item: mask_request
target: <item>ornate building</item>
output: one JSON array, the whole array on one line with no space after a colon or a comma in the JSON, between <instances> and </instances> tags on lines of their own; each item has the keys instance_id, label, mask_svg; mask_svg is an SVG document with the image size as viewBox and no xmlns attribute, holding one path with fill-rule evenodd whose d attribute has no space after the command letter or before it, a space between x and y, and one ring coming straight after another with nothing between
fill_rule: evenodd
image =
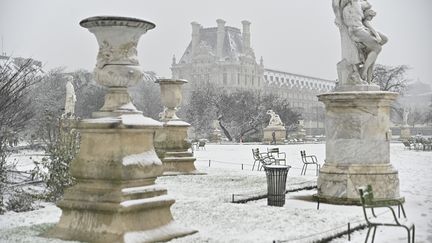
<instances>
[{"instance_id":1,"label":"ornate building","mask_svg":"<svg viewBox=\"0 0 432 243\"><path fill-rule=\"evenodd\" d=\"M264 68L262 56L258 64L251 44L250 21L242 21L242 30L234 27L225 26L225 20L217 19L217 27L204 28L196 22L192 22L192 39L178 63L174 56L171 69L173 78L180 78L188 80L191 84L185 89L186 97L192 88L199 84L211 83L226 89L227 91L237 89L259 90L272 93L279 96L289 98L292 108L300 112L305 120L305 128L322 128L322 116L323 106L317 99L316 95L332 90L335 86L335 81L322 79Z\"/></svg>"}]
</instances>

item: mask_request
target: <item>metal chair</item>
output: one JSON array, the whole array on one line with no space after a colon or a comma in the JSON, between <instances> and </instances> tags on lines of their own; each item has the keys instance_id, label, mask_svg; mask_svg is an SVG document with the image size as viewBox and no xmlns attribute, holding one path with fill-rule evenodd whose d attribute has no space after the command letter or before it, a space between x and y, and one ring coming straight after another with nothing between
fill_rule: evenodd
<instances>
[{"instance_id":1,"label":"metal chair","mask_svg":"<svg viewBox=\"0 0 432 243\"><path fill-rule=\"evenodd\" d=\"M261 170L263 166L274 164L276 164L276 160L272 157L267 155L269 154L267 153L260 153L258 148L254 149L252 149L253 159L254 157L254 163L252 169L253 171L255 166L255 165L258 161L257 168L257 170Z\"/></svg>"},{"instance_id":2,"label":"metal chair","mask_svg":"<svg viewBox=\"0 0 432 243\"><path fill-rule=\"evenodd\" d=\"M204 140L200 140L199 139L198 144L197 150L199 150L199 148L205 149L206 141Z\"/></svg>"},{"instance_id":3,"label":"metal chair","mask_svg":"<svg viewBox=\"0 0 432 243\"><path fill-rule=\"evenodd\" d=\"M406 229L408 234L408 243L414 243L415 239L415 225L406 221L406 215L403 206L402 201L393 199L378 200L374 199L373 193L371 185L368 185L363 187L359 187L359 192L362 206L366 222L367 222L368 230L365 241L367 243L369 238L370 232L373 228L372 239L372 243L374 242L377 226L383 226L402 227ZM393 218L389 221L382 221L376 214L374 209L378 208L389 208ZM404 218L399 220L394 210L391 205L399 207L402 211ZM371 211L371 215L367 213Z\"/></svg>"},{"instance_id":4,"label":"metal chair","mask_svg":"<svg viewBox=\"0 0 432 243\"><path fill-rule=\"evenodd\" d=\"M318 175L319 171L320 165L318 162L317 158L315 155L311 155L307 156L305 151L303 150L304 151L300 151L301 156L303 164L302 171L301 170L301 175L306 175L307 166L311 164L317 165L316 166L316 175Z\"/></svg>"},{"instance_id":5,"label":"metal chair","mask_svg":"<svg viewBox=\"0 0 432 243\"><path fill-rule=\"evenodd\" d=\"M279 148L267 148L267 150L268 156L269 156L273 157L276 161L276 164L281 164L282 161L285 166L286 164L286 154L285 152L281 152L280 153Z\"/></svg>"}]
</instances>

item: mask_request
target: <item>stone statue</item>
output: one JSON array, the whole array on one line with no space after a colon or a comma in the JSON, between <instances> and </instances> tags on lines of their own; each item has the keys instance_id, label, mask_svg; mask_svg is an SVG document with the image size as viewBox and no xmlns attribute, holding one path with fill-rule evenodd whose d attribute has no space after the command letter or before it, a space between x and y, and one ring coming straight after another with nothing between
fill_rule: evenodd
<instances>
[{"instance_id":1,"label":"stone statue","mask_svg":"<svg viewBox=\"0 0 432 243\"><path fill-rule=\"evenodd\" d=\"M269 110L265 113L271 116L269 123L269 126L284 126L284 125L281 120L281 119L278 114L277 114L273 111L271 110Z\"/></svg>"},{"instance_id":2,"label":"stone statue","mask_svg":"<svg viewBox=\"0 0 432 243\"><path fill-rule=\"evenodd\" d=\"M408 116L410 111L409 108L403 108L403 125L406 126L408 125Z\"/></svg>"},{"instance_id":3,"label":"stone statue","mask_svg":"<svg viewBox=\"0 0 432 243\"><path fill-rule=\"evenodd\" d=\"M65 76L65 77L67 81L66 86L66 93L65 110L64 114L67 116L73 116L75 113L75 107L76 97L73 84L72 85L73 79L74 78L70 75Z\"/></svg>"},{"instance_id":4,"label":"stone statue","mask_svg":"<svg viewBox=\"0 0 432 243\"><path fill-rule=\"evenodd\" d=\"M370 84L374 65L379 53L381 52L382 46L389 40L385 35L377 31L371 26L370 22L377 13L370 8L372 7L367 0L333 0L333 9L336 15L335 24L339 27L341 36L342 57L342 61L338 63L338 73L340 85Z\"/></svg>"}]
</instances>

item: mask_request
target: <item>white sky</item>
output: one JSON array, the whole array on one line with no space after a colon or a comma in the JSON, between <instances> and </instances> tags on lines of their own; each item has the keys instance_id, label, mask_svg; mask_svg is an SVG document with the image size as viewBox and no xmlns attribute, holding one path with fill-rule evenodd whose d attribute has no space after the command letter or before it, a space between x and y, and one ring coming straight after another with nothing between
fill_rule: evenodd
<instances>
[{"instance_id":1,"label":"white sky","mask_svg":"<svg viewBox=\"0 0 432 243\"><path fill-rule=\"evenodd\" d=\"M334 17L331 6L331 0L225 0L212 1L198 0L123 0L119 1L99 0L0 0L0 34L3 38L3 49L8 55L30 57L43 61L48 69L65 65L70 71L82 68L92 70L95 64L97 51L97 44L93 34L78 25L79 21L87 17L99 15L112 15L136 17L156 23L157 27L141 37L138 49L141 64L145 70L152 70L161 76L171 77L170 67L173 53L179 59L191 39L191 22L196 21L206 27L216 27L216 19L221 18L227 21L226 25L241 28L241 20L251 20L251 42L257 57L263 56L265 67L296 73L330 79L336 79L336 64L340 59L340 43L338 30L334 23ZM388 36L390 40L378 58L378 63L389 65L407 64L412 68L409 73L409 78L432 84L432 7L432 0L369 0L378 14L372 22L375 28Z\"/></svg>"}]
</instances>

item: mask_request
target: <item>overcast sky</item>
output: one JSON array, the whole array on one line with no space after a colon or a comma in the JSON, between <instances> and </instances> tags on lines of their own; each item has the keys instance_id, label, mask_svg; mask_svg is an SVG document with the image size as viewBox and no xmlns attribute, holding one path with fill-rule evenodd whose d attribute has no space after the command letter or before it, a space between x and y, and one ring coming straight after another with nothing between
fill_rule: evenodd
<instances>
[{"instance_id":1,"label":"overcast sky","mask_svg":"<svg viewBox=\"0 0 432 243\"><path fill-rule=\"evenodd\" d=\"M94 35L78 25L83 18L100 15L111 15L137 17L155 23L157 27L142 36L138 48L140 62L144 69L154 71L160 76L171 77L171 72L169 68L174 53L178 61L191 39L191 22L195 21L206 27L215 27L217 18L225 19L226 25L241 28L241 20L251 20L251 44L258 59L263 55L265 67L289 72L330 79L337 79L336 64L340 59L340 42L338 29L334 24L334 17L331 6L331 0L194 0L123 0L119 1L99 0L0 0L0 34L3 38L3 50L9 55L35 58L44 62L47 69L65 65L70 71L82 68L92 70L95 64L98 47ZM405 64L410 66L409 78L432 84L432 0L369 0L378 14L372 22L374 28L390 37L378 59L378 63L389 65L398 65Z\"/></svg>"}]
</instances>

